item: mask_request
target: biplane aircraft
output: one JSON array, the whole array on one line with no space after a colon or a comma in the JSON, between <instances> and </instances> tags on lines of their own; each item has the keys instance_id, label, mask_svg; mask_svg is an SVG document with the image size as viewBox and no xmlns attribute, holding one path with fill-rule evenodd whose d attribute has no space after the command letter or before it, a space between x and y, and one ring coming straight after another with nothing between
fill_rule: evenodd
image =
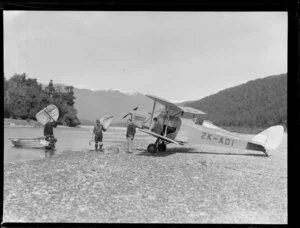
<instances>
[{"instance_id":1,"label":"biplane aircraft","mask_svg":"<svg viewBox=\"0 0 300 228\"><path fill-rule=\"evenodd\" d=\"M133 123L139 130L156 138L156 142L148 145L147 150L148 152L153 153L160 151L166 151L166 145L172 143L179 145L184 145L188 143L195 144L202 144L234 149L232 148L260 151L264 153L268 156L268 152L277 148L281 142L284 130L282 126L278 125L269 128L252 137L241 134L230 132L216 126L210 122L205 120L200 124L195 122L195 118L205 114L205 113L199 110L189 107L180 106L161 98L151 95L145 95L154 100L153 108L151 113L144 113L137 111L137 107L122 118L124 118L130 114ZM153 121L154 117L163 127L161 133L152 131ZM158 103L165 107L158 112L155 112L156 104Z\"/></svg>"}]
</instances>

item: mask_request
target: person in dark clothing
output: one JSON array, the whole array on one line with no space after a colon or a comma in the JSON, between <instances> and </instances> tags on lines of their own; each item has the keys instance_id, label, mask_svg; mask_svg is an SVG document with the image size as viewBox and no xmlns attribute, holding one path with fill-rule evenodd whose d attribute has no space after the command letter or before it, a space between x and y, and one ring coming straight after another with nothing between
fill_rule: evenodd
<instances>
[{"instance_id":1,"label":"person in dark clothing","mask_svg":"<svg viewBox=\"0 0 300 228\"><path fill-rule=\"evenodd\" d=\"M97 152L98 148L98 142L99 144L99 149L102 153L103 151L103 142L102 144L103 138L103 132L106 131L103 126L100 122L101 121L97 119L96 121L96 125L94 126L93 133L95 141L95 149Z\"/></svg>"},{"instance_id":2,"label":"person in dark clothing","mask_svg":"<svg viewBox=\"0 0 300 228\"><path fill-rule=\"evenodd\" d=\"M55 128L57 127L57 123L55 122L47 122L44 127L44 135L47 142L48 140L49 144L49 145L45 147L45 149L49 149L54 150L55 148L55 142L58 140L54 137L53 130L54 126Z\"/></svg>"},{"instance_id":3,"label":"person in dark clothing","mask_svg":"<svg viewBox=\"0 0 300 228\"><path fill-rule=\"evenodd\" d=\"M155 133L163 136L164 134L163 128L161 123L156 116L155 118L154 116L153 121L153 125L151 129L151 131ZM157 144L160 139L158 138L157 137L155 144Z\"/></svg>"},{"instance_id":4,"label":"person in dark clothing","mask_svg":"<svg viewBox=\"0 0 300 228\"><path fill-rule=\"evenodd\" d=\"M44 136L52 135L53 137L54 133L53 135L53 130L54 126L55 128L57 127L57 123L55 122L49 122L45 124L44 129Z\"/></svg>"},{"instance_id":5,"label":"person in dark clothing","mask_svg":"<svg viewBox=\"0 0 300 228\"><path fill-rule=\"evenodd\" d=\"M163 135L163 130L162 125L158 120L156 116L154 119L153 117L153 128L152 126L151 131L160 135Z\"/></svg>"},{"instance_id":6,"label":"person in dark clothing","mask_svg":"<svg viewBox=\"0 0 300 228\"><path fill-rule=\"evenodd\" d=\"M132 151L132 146L134 137L136 132L136 128L132 122L132 120L130 119L128 119L127 124L126 138L127 140L128 152L131 153Z\"/></svg>"}]
</instances>

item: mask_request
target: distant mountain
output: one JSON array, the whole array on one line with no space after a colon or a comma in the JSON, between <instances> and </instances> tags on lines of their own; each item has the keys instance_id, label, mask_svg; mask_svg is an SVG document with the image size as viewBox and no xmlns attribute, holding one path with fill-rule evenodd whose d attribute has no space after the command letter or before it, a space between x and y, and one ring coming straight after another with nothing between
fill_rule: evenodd
<instances>
[{"instance_id":1,"label":"distant mountain","mask_svg":"<svg viewBox=\"0 0 300 228\"><path fill-rule=\"evenodd\" d=\"M287 74L282 74L280 75L276 75L250 81L241 85L229 88L212 95L199 100L183 102L181 105L187 106L202 110L207 113L206 118L212 121L218 125L229 126L250 126L265 127L277 124L287 125Z\"/></svg>"},{"instance_id":2,"label":"distant mountain","mask_svg":"<svg viewBox=\"0 0 300 228\"><path fill-rule=\"evenodd\" d=\"M84 119L79 119L81 125L94 125L95 121L92 121Z\"/></svg>"},{"instance_id":3,"label":"distant mountain","mask_svg":"<svg viewBox=\"0 0 300 228\"><path fill-rule=\"evenodd\" d=\"M189 101L183 102L178 104L195 108L206 112L205 118L210 120L216 124L222 126L248 126L265 127L277 124L287 125L287 74L280 74L250 81L241 85L229 88L199 100ZM152 110L153 101L142 94L138 92L132 93L122 92L115 90L104 90L94 91L86 89L82 89L74 88L75 98L75 107L78 111L77 115L82 124L90 125L94 123L95 119L107 114L113 114L115 117L112 125L118 125L126 123L122 118L127 112L138 106L140 110Z\"/></svg>"},{"instance_id":4,"label":"distant mountain","mask_svg":"<svg viewBox=\"0 0 300 228\"><path fill-rule=\"evenodd\" d=\"M123 122L122 118L127 112L135 107L139 107L138 111L139 110L152 110L153 101L142 94L138 92L132 93L123 93L119 91L115 90L105 90L93 91L86 89L82 89L74 88L74 93L76 98L74 107L77 109L77 115L80 120L83 120L81 124L89 124L90 122L94 123L96 119L106 114L111 114L115 116L113 123Z\"/></svg>"}]
</instances>

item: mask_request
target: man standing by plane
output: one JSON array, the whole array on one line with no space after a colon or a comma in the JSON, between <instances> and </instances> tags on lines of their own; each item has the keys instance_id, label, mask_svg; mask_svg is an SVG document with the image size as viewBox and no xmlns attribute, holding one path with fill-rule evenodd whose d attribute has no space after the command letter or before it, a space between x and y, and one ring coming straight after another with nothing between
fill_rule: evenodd
<instances>
[{"instance_id":1,"label":"man standing by plane","mask_svg":"<svg viewBox=\"0 0 300 228\"><path fill-rule=\"evenodd\" d=\"M162 135L164 134L162 125L156 116L154 119L153 117L153 128L152 126L151 131L157 134ZM159 140L159 138L157 138L155 144L157 144Z\"/></svg>"},{"instance_id":2,"label":"man standing by plane","mask_svg":"<svg viewBox=\"0 0 300 228\"><path fill-rule=\"evenodd\" d=\"M157 117L153 118L153 128L152 126L151 131L157 134L162 135L163 135L163 128L161 123L159 122Z\"/></svg>"},{"instance_id":3,"label":"man standing by plane","mask_svg":"<svg viewBox=\"0 0 300 228\"><path fill-rule=\"evenodd\" d=\"M136 132L136 128L132 122L132 120L130 119L128 119L127 124L126 138L127 140L128 152L131 153L132 151L132 146L134 137Z\"/></svg>"},{"instance_id":4,"label":"man standing by plane","mask_svg":"<svg viewBox=\"0 0 300 228\"><path fill-rule=\"evenodd\" d=\"M103 139L103 133L101 132L106 131L103 126L100 122L100 121L98 118L96 121L96 124L93 129L93 134L95 141L95 149L97 152L98 148L98 141L99 143L99 149L102 153L103 151L103 147L102 149L103 145L102 141Z\"/></svg>"}]
</instances>

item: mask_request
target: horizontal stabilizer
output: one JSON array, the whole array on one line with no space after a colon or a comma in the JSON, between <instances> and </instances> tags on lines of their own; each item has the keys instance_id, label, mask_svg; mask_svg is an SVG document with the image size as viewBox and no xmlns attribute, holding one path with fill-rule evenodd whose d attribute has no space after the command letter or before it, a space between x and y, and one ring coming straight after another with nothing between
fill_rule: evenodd
<instances>
[{"instance_id":1,"label":"horizontal stabilizer","mask_svg":"<svg viewBox=\"0 0 300 228\"><path fill-rule=\"evenodd\" d=\"M254 136L251 140L254 143L259 144L265 147L267 148L265 149L271 149L273 150L277 148L281 143L283 137L284 129L281 125L277 125L269 128Z\"/></svg>"}]
</instances>

